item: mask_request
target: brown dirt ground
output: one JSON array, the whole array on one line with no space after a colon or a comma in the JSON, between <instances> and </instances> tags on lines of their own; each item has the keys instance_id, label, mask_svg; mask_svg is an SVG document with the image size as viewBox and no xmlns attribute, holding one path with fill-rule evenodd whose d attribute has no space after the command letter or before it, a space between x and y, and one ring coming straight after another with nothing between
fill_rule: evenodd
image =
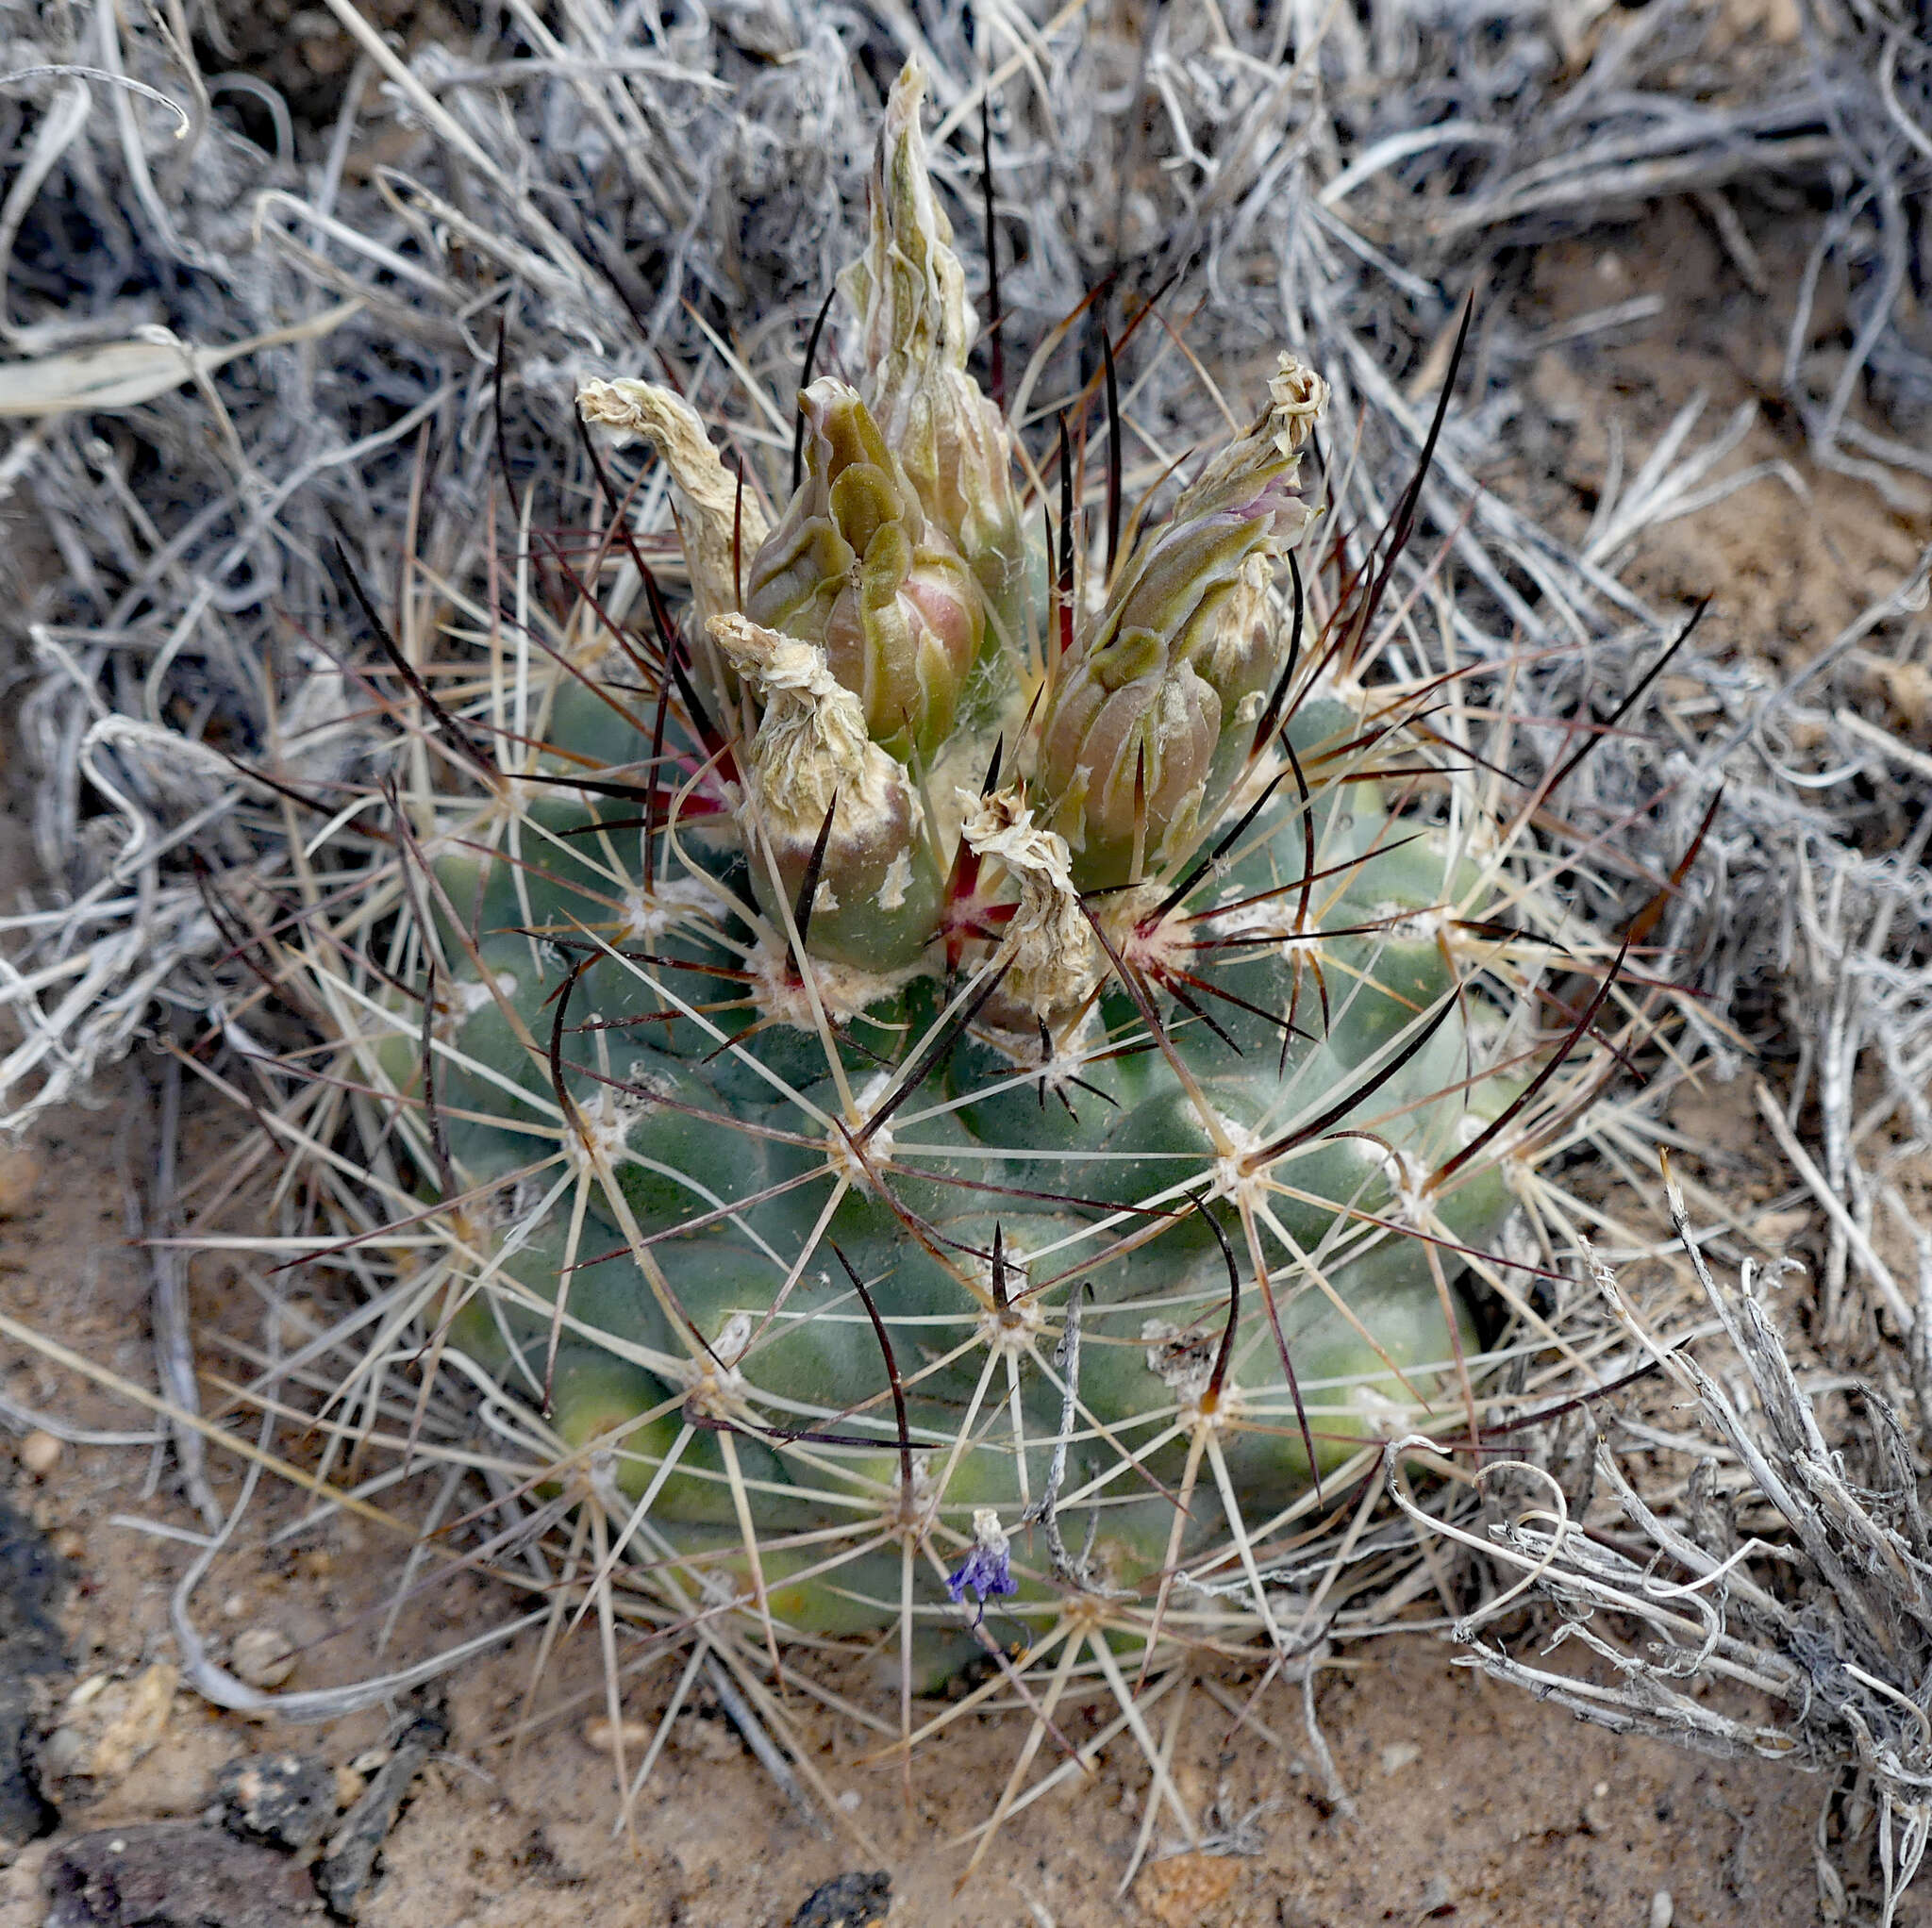
<instances>
[{"instance_id":1,"label":"brown dirt ground","mask_svg":"<svg viewBox=\"0 0 1932 1928\"><path fill-rule=\"evenodd\" d=\"M1707 404L1685 453L1714 438L1740 404L1757 406L1755 424L1718 475L1774 461L1789 465L1790 480L1767 475L1704 513L1660 526L1641 539L1625 577L1659 608L1713 596L1699 642L1712 655L1757 658L1784 674L1822 649L1878 594L1909 573L1932 532L1932 486L1902 475L1901 504L1889 506L1870 485L1819 469L1809 460L1802 424L1779 394L1781 369L1808 224L1740 196L1735 211L1765 293L1747 285L1709 218L1686 202L1650 208L1640 220L1537 250L1501 319L1530 338L1615 304L1659 296L1662 308L1649 321L1542 348L1526 371L1524 408L1508 434L1509 453L1483 479L1556 528L1580 538L1605 479L1613 421L1623 428L1625 484L1682 406L1701 392ZM1869 713L1927 743L1928 694L1924 674L1888 677L1865 667ZM1843 359L1844 286L1827 271L1811 318L1806 368L1821 385Z\"/></svg>"},{"instance_id":2,"label":"brown dirt ground","mask_svg":"<svg viewBox=\"0 0 1932 1928\"><path fill-rule=\"evenodd\" d=\"M543 1687L539 1706L561 1711L514 1755L492 1739L516 1721L532 1662L528 1636L455 1681L450 1751L433 1761L386 1849L386 1877L362 1917L375 1928L757 1927L785 1923L818 1884L855 1867L891 1870L897 1923L1293 1928L1440 1919L1502 1928L1657 1922L1713 1923L1798 1924L1818 1919L1811 1850L1819 1785L1765 1763L1715 1764L1654 1743L1614 1737L1452 1666L1449 1648L1427 1637L1357 1650L1321 1681L1319 1714L1358 1812L1352 1822L1325 1812L1301 1762L1295 1709L1278 1690L1261 1707L1287 1745L1270 1748L1198 1701L1174 1754L1182 1786L1253 1821L1254 1854L1157 1860L1116 1898L1139 1824L1133 1759L1110 1760L1093 1788L1044 1801L1012 1822L967 1893L952 1892L966 1857L948 1841L984 1816L1018 1737L1015 1727L975 1722L922 1759L910 1812L891 1770L862 1764L860 1736L828 1718L812 1722L826 1780L856 1797L849 1820L870 1841L821 1839L790 1814L721 1720L688 1715L638 1813L634 1838L613 1837L610 1766L582 1734L598 1706L595 1647L581 1635ZM0 1491L50 1535L76 1574L67 1616L76 1683L103 1680L96 1707L124 1717L121 1770L59 1784L64 1833L0 1866L0 1928L39 1928L43 1859L73 1830L205 1811L213 1770L237 1755L296 1747L345 1766L385 1738L380 1711L310 1730L224 1715L169 1681L168 1594L190 1551L112 1522L117 1514L192 1525L165 1471L154 1494L148 1451L69 1446L47 1471L30 1472L0 1434ZM1707 425L1773 391L1784 314L1750 290L1707 219L1678 207L1616 234L1543 250L1529 273L1513 319L1533 329L1653 291L1667 303L1649 333L1545 350L1532 367L1517 455L1491 478L1538 513L1580 529L1595 498L1612 411L1641 452L1693 389L1711 391ZM1787 458L1816 488L1807 500L1771 481L1645 540L1636 578L1659 602L1717 590L1712 624L1730 646L1782 665L1804 658L1908 565L1929 530L1926 515L1889 509L1864 486L1807 471L1796 426L1771 407L1738 459ZM125 1093L109 1092L103 1110L64 1114L0 1180L0 1304L112 1371L152 1385L142 1255L128 1244L123 1190L146 1152ZM371 1667L371 1623L391 1592L401 1551L365 1524L337 1521L264 1549L261 1523L297 1518L297 1495L268 1499L244 1549L225 1561L196 1599L202 1625L216 1633L274 1624L300 1649L293 1687L350 1679ZM125 1428L142 1421L74 1374L0 1351L0 1390L83 1425ZM401 1643L413 1655L504 1615L508 1597L465 1579L409 1606ZM1749 1103L1739 1088L1694 1100L1704 1142L1748 1158L1757 1136L1721 1114ZM199 1282L203 1319L248 1330L246 1284L232 1276ZM1774 290L1791 286L1769 236L1775 211L1741 208ZM632 1686L627 1716L650 1720L669 1694L662 1666ZM231 1493L240 1469L217 1458L217 1490ZM147 1725L134 1719L140 1683L150 1695ZM1874 679L1874 715L1893 697ZM24 876L15 820L11 873Z\"/></svg>"}]
</instances>

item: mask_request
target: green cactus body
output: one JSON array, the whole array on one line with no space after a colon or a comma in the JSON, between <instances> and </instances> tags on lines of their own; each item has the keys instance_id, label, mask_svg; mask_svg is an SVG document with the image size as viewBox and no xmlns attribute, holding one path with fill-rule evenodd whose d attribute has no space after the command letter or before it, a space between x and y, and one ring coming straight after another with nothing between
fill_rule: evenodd
<instances>
[{"instance_id":1,"label":"green cactus body","mask_svg":"<svg viewBox=\"0 0 1932 1928\"><path fill-rule=\"evenodd\" d=\"M926 1685L981 1649L958 1572L1012 1573L1003 1609L1038 1637L1080 1598L1131 1648L1180 1578L1238 1582L1269 1523L1393 1435L1465 1433L1478 1328L1462 1280L1510 1214L1506 1130L1529 1072L1490 907L1496 886L1360 689L1303 665L1262 718L1289 660L1274 566L1307 517L1293 487L1323 384L1285 357L1267 408L1124 558L1064 653L1021 590L1008 432L965 376L958 268L919 189L918 79L897 88L880 175L900 185L854 288L891 348L889 378L808 391L805 484L743 559L737 609L721 469L688 409L640 383L587 387L586 417L649 440L676 481L693 591L682 640L641 627L622 652L587 618L527 732L491 793L441 799L374 1011L363 1074L393 1092L419 1193L444 1236L438 1335L551 1428L555 1491L605 1491L632 1511L639 1559L786 1634L825 1640L899 1628L913 1679ZM503 717L500 688L470 705L478 720ZM998 737L1005 782L979 793ZM997 443L999 488L975 484Z\"/></svg>"}]
</instances>

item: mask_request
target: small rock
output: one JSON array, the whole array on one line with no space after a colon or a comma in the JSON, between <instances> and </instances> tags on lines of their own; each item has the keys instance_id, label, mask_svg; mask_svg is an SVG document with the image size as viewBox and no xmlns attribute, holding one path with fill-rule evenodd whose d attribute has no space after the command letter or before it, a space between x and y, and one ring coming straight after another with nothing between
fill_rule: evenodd
<instances>
[{"instance_id":1,"label":"small rock","mask_svg":"<svg viewBox=\"0 0 1932 1928\"><path fill-rule=\"evenodd\" d=\"M19 1461L25 1470L37 1478L45 1478L58 1466L63 1452L62 1442L51 1433L36 1429L27 1433L21 1440L17 1449Z\"/></svg>"},{"instance_id":2,"label":"small rock","mask_svg":"<svg viewBox=\"0 0 1932 1928\"><path fill-rule=\"evenodd\" d=\"M48 1858L42 1877L49 1904L42 1928L297 1928L320 1908L312 1885L298 1865L273 1852L191 1823L157 1823L108 1829L80 1837Z\"/></svg>"},{"instance_id":3,"label":"small rock","mask_svg":"<svg viewBox=\"0 0 1932 1928\"><path fill-rule=\"evenodd\" d=\"M247 1685L264 1689L280 1686L290 1678L296 1666L296 1650L292 1641L279 1628L264 1623L246 1628L233 1639L230 1655L230 1670Z\"/></svg>"},{"instance_id":4,"label":"small rock","mask_svg":"<svg viewBox=\"0 0 1932 1928\"><path fill-rule=\"evenodd\" d=\"M1672 1928L1674 1916L1674 1897L1668 1889L1658 1889L1652 1897L1648 1919L1648 1928Z\"/></svg>"},{"instance_id":5,"label":"small rock","mask_svg":"<svg viewBox=\"0 0 1932 1928\"><path fill-rule=\"evenodd\" d=\"M71 1760L66 1775L85 1775L100 1787L122 1778L159 1742L169 1723L179 1673L175 1665L157 1662L131 1681L115 1681L96 1674L70 1694L54 1741L66 1732L75 1739L60 1743L60 1756Z\"/></svg>"},{"instance_id":6,"label":"small rock","mask_svg":"<svg viewBox=\"0 0 1932 1928\"><path fill-rule=\"evenodd\" d=\"M328 1841L314 1881L334 1916L354 1922L376 1880L376 1862L383 1843L399 1814L416 1776L430 1754L442 1747L448 1738L448 1723L440 1709L431 1706L419 1713L369 1781L369 1786Z\"/></svg>"},{"instance_id":7,"label":"small rock","mask_svg":"<svg viewBox=\"0 0 1932 1928\"><path fill-rule=\"evenodd\" d=\"M1601 1836L1609 1831L1613 1818L1609 1801L1610 1787L1607 1782L1600 1781L1593 1784L1589 1799L1582 1805L1580 1819L1583 1830L1593 1836Z\"/></svg>"},{"instance_id":8,"label":"small rock","mask_svg":"<svg viewBox=\"0 0 1932 1928\"><path fill-rule=\"evenodd\" d=\"M580 1738L592 1753L608 1756L613 1753L613 1737L620 1740L626 1753L634 1755L648 1748L656 1731L652 1723L625 1719L614 1730L608 1719L597 1717L586 1721L580 1730Z\"/></svg>"},{"instance_id":9,"label":"small rock","mask_svg":"<svg viewBox=\"0 0 1932 1928\"><path fill-rule=\"evenodd\" d=\"M891 1909L891 1877L886 1870L868 1872L857 1871L841 1875L817 1888L804 1903L792 1919L791 1928L872 1928L872 1924L884 1922Z\"/></svg>"},{"instance_id":10,"label":"small rock","mask_svg":"<svg viewBox=\"0 0 1932 1928\"><path fill-rule=\"evenodd\" d=\"M1140 1877L1137 1892L1145 1909L1165 1928L1208 1928L1229 1898L1240 1874L1240 1863L1227 1856L1192 1853L1171 1856L1149 1864Z\"/></svg>"},{"instance_id":11,"label":"small rock","mask_svg":"<svg viewBox=\"0 0 1932 1928\"><path fill-rule=\"evenodd\" d=\"M43 1173L43 1166L38 1154L25 1144L0 1144L0 1220L19 1216L30 1207L39 1190Z\"/></svg>"},{"instance_id":12,"label":"small rock","mask_svg":"<svg viewBox=\"0 0 1932 1928\"><path fill-rule=\"evenodd\" d=\"M1411 1742L1400 1742L1382 1747L1379 1759L1381 1770L1385 1776L1391 1776L1420 1758L1422 1750L1418 1744Z\"/></svg>"},{"instance_id":13,"label":"small rock","mask_svg":"<svg viewBox=\"0 0 1932 1928\"><path fill-rule=\"evenodd\" d=\"M234 1836L301 1853L317 1844L332 1824L337 1811L338 1782L335 1768L322 1757L283 1753L231 1761L218 1772L215 1790L223 1804L223 1823Z\"/></svg>"}]
</instances>

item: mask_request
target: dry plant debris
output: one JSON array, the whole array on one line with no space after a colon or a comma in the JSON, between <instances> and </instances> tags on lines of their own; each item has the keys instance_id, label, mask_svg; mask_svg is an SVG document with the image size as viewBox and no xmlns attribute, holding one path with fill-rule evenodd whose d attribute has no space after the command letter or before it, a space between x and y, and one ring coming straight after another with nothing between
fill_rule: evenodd
<instances>
[{"instance_id":1,"label":"dry plant debris","mask_svg":"<svg viewBox=\"0 0 1932 1928\"><path fill-rule=\"evenodd\" d=\"M1485 1483L1534 1502L1489 1526L1487 1542L1467 1527L1451 1530L1488 1551L1507 1583L1454 1628L1482 1670L1618 1731L1642 1731L1723 1757L1753 1753L1830 1775L1852 1839L1869 1830L1883 1881L1877 1919L1889 1928L1932 1837L1932 1533L1921 1502L1921 1474L1902 1416L1865 1384L1848 1384L1854 1418L1840 1445L1828 1444L1818 1420L1819 1394L1802 1384L1770 1311L1777 1271L1744 1259L1737 1287L1720 1287L1707 1265L1676 1188L1669 1187L1672 1220L1713 1320L1666 1341L1634 1314L1609 1267L1597 1266L1594 1282L1637 1355L1648 1356L1694 1401L1694 1428L1677 1411L1670 1450L1697 1456L1679 1492L1643 1491L1600 1434L1580 1469L1560 1454L1490 1465ZM1604 1664L1593 1675L1533 1665L1483 1639L1481 1631L1530 1590L1555 1604L1560 1617L1544 1651L1574 1645ZM1824 1919L1848 1920L1846 1888L1826 1849L1830 1797L1821 1817L1818 1870ZM1712 1687L1744 1688L1752 1712L1732 1712ZM1573 1509L1565 1486L1599 1499ZM1414 1511L1405 1491L1391 1484L1396 1504Z\"/></svg>"}]
</instances>

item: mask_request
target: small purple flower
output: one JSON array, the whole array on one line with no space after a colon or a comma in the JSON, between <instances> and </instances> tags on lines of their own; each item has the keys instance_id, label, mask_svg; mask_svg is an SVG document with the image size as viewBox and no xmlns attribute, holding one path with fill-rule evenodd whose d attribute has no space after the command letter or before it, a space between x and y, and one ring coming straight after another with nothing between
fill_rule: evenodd
<instances>
[{"instance_id":1,"label":"small purple flower","mask_svg":"<svg viewBox=\"0 0 1932 1928\"><path fill-rule=\"evenodd\" d=\"M961 1604L963 1594L971 1589L975 1604L974 1625L983 1620L985 1604L991 1597L1013 1595L1019 1588L1010 1568L1010 1543L993 1508L978 1508L974 1514L974 1545L960 1564L947 1578L946 1588L953 1603Z\"/></svg>"}]
</instances>

